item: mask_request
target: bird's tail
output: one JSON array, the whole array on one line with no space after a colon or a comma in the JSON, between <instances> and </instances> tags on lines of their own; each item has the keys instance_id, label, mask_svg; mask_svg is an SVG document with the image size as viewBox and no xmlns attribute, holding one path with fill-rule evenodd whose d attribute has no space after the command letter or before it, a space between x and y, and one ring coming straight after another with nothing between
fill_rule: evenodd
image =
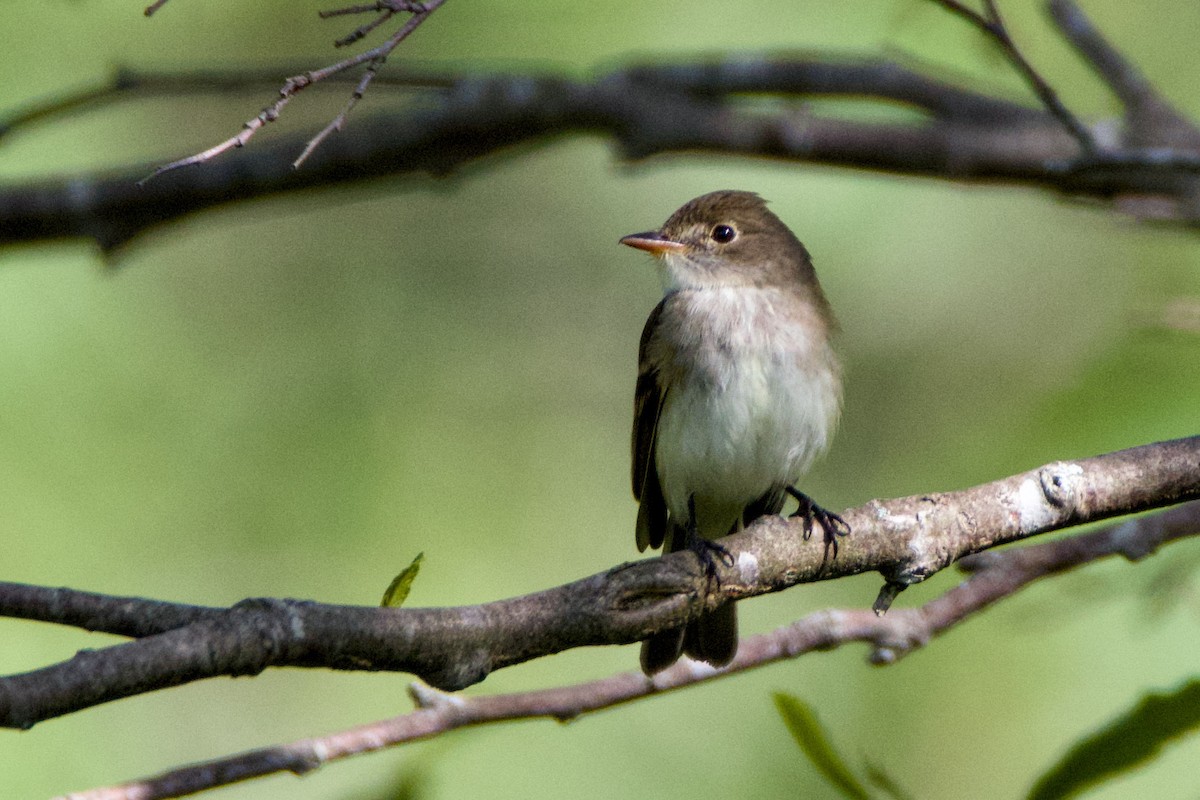
<instances>
[{"instance_id":1,"label":"bird's tail","mask_svg":"<svg viewBox=\"0 0 1200 800\"><path fill-rule=\"evenodd\" d=\"M645 674L652 675L673 665L682 654L719 668L730 663L736 654L738 642L738 629L735 603L728 603L713 611L705 614L685 627L670 629L653 635L643 642L640 657L641 666ZM684 529L676 527L667 538L663 552L671 552L687 548L687 535Z\"/></svg>"},{"instance_id":2,"label":"bird's tail","mask_svg":"<svg viewBox=\"0 0 1200 800\"><path fill-rule=\"evenodd\" d=\"M652 675L667 668L677 661L683 651L686 628L674 628L655 634L643 641L640 654L640 662L643 672L647 675Z\"/></svg>"},{"instance_id":3,"label":"bird's tail","mask_svg":"<svg viewBox=\"0 0 1200 800\"><path fill-rule=\"evenodd\" d=\"M713 611L708 613L683 628L675 628L655 634L644 641L642 645L640 659L642 669L648 675L652 675L674 664L683 653L694 659L706 662L715 667L721 667L729 664L737 653L738 631L736 607L734 603L728 603Z\"/></svg>"},{"instance_id":4,"label":"bird's tail","mask_svg":"<svg viewBox=\"0 0 1200 800\"><path fill-rule=\"evenodd\" d=\"M731 662L736 654L738 645L738 629L736 607L735 603L727 603L715 610L704 615L687 626L683 642L683 652L694 659L706 662L715 667L722 667Z\"/></svg>"}]
</instances>

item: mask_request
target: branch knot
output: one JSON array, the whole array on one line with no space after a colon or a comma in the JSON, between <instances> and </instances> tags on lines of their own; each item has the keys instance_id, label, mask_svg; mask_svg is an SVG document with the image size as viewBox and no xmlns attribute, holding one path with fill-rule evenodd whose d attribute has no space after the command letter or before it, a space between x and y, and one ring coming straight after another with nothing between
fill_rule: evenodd
<instances>
[{"instance_id":1,"label":"branch knot","mask_svg":"<svg viewBox=\"0 0 1200 800\"><path fill-rule=\"evenodd\" d=\"M1048 502L1055 507L1067 511L1075 509L1079 486L1082 480L1083 468L1076 463L1060 461L1045 465L1037 473L1043 494Z\"/></svg>"}]
</instances>

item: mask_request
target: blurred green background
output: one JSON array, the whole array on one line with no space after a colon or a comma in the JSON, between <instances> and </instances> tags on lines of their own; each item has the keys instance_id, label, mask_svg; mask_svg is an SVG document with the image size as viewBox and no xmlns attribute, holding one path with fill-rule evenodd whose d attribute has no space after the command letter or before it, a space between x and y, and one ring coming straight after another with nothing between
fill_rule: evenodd
<instances>
[{"instance_id":1,"label":"blurred green background","mask_svg":"<svg viewBox=\"0 0 1200 800\"><path fill-rule=\"evenodd\" d=\"M964 487L1044 463L1197 432L1200 336L1160 324L1168 303L1200 296L1200 240L1022 189L962 186L805 166L688 156L622 166L603 140L572 137L485 163L451 180L401 179L208 212L140 239L109 268L87 242L0 249L0 579L219 605L258 595L371 604L419 550L427 555L409 605L467 605L550 587L636 557L628 476L628 435L638 333L660 294L649 259L615 244L620 235L655 226L687 198L720 187L758 190L809 246L842 324L848 400L839 439L804 487L834 509L888 496ZM471 731L330 766L300 780L288 774L218 791L214 798L384 800L405 775L428 797L832 797L801 756L772 707L772 690L809 699L850 757L881 763L918 798L1018 797L1071 743L1153 690L1170 688L1195 673L1199 606L1191 572L1170 583L1167 569L1200 560L1194 541L1137 566L1110 562L1034 587L889 669L867 667L862 647L847 647L563 725L540 721ZM902 55L1022 97L1020 82L963 24L917 0L845 3L668 1L608 6L549 0L507 7L454 0L393 55L392 63L586 71L627 58L790 48ZM104 706L0 737L0 796L34 799L154 773L170 766L317 734L409 710L404 676L289 670L245 680L215 680ZM330 42L351 27L290 3L216 4L174 0L150 21L131 2L5 4L0 109L100 80L114 64L172 69L331 62ZM0 179L10 181L187 154L230 135L271 97L270 90L235 96L128 102L22 131L0 143ZM1194 44L1200 9L1194 2L1085 0L1085 8L1183 110L1200 116ZM1110 116L1115 105L1051 32L1036 2L1001 3L1030 55L1080 114ZM470 692L495 693L569 683L637 667L636 647L574 651L500 672ZM868 606L880 579L867 575L743 603L744 631L764 631L824 606ZM0 670L33 669L114 639L0 619ZM1193 737L1093 797L1194 798L1200 741ZM315 131L345 101L344 88L302 95L276 127ZM959 579L949 572L901 596L908 606L946 590Z\"/></svg>"}]
</instances>

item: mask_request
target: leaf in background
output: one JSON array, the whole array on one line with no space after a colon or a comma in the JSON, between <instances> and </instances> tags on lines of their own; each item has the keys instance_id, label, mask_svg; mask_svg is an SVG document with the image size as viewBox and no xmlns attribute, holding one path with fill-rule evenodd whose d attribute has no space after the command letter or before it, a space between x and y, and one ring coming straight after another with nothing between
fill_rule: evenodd
<instances>
[{"instance_id":1,"label":"leaf in background","mask_svg":"<svg viewBox=\"0 0 1200 800\"><path fill-rule=\"evenodd\" d=\"M864 766L867 778L870 782L894 800L913 800L912 796L882 767L867 760Z\"/></svg>"},{"instance_id":2,"label":"leaf in background","mask_svg":"<svg viewBox=\"0 0 1200 800\"><path fill-rule=\"evenodd\" d=\"M1200 551L1186 552L1169 560L1165 560L1151 573L1141 593L1148 617L1152 620L1159 620L1180 605L1196 599L1197 572L1200 571Z\"/></svg>"},{"instance_id":3,"label":"leaf in background","mask_svg":"<svg viewBox=\"0 0 1200 800\"><path fill-rule=\"evenodd\" d=\"M1155 756L1165 744L1200 726L1200 680L1192 680L1170 694L1152 694L1145 696L1137 706L1105 728L1076 743L1059 762L1039 778L1029 795L1029 800L1056 800L1073 796L1104 780L1126 772Z\"/></svg>"},{"instance_id":4,"label":"leaf in background","mask_svg":"<svg viewBox=\"0 0 1200 800\"><path fill-rule=\"evenodd\" d=\"M423 552L419 552L407 568L395 577L385 592L381 603L381 607L400 607L407 599L413 583L419 572L421 563L423 559Z\"/></svg>"},{"instance_id":5,"label":"leaf in background","mask_svg":"<svg viewBox=\"0 0 1200 800\"><path fill-rule=\"evenodd\" d=\"M772 695L777 708L793 737L820 773L844 796L853 800L870 800L871 796L835 750L812 708L798 697L778 692Z\"/></svg>"}]
</instances>

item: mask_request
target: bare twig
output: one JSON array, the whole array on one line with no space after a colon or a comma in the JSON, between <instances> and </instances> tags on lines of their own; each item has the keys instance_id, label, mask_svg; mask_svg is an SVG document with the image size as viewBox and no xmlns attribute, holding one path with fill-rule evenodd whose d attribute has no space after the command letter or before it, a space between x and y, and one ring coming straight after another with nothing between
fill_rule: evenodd
<instances>
[{"instance_id":1,"label":"bare twig","mask_svg":"<svg viewBox=\"0 0 1200 800\"><path fill-rule=\"evenodd\" d=\"M232 149L243 147L259 130L277 119L284 108L300 91L332 76L365 63L370 65L366 76L359 83L355 93L346 107L329 125L309 141L300 157L293 162L293 166L299 166L317 145L342 125L348 112L355 105L372 78L374 71L396 47L423 23L446 0L429 0L423 3L382 1L368 6L354 6L321 13L323 17L378 11L382 17L337 42L338 46L359 40L378 24L400 11L412 12L412 16L381 45L320 69L306 72L287 78L279 92L279 98L255 117L245 123L241 132L206 150L158 167L150 175L143 179L143 183L169 171L206 162Z\"/></svg>"},{"instance_id":2,"label":"bare twig","mask_svg":"<svg viewBox=\"0 0 1200 800\"><path fill-rule=\"evenodd\" d=\"M1061 0L1051 0L1048 5L1051 17L1059 31L1080 53L1117 97L1126 105L1138 105L1148 96L1157 95L1157 91L1131 63L1110 44L1074 3Z\"/></svg>"},{"instance_id":3,"label":"bare twig","mask_svg":"<svg viewBox=\"0 0 1200 800\"><path fill-rule=\"evenodd\" d=\"M1042 125L1045 121L1045 112L1004 97L995 97L950 83L944 79L919 72L910 65L882 58L852 58L804 53L756 56L752 54L718 60L629 66L603 77L604 82L627 82L664 91L705 98L728 98L740 94L775 95L784 98L840 97L899 103L938 120L973 126L987 122L1005 125Z\"/></svg>"},{"instance_id":4,"label":"bare twig","mask_svg":"<svg viewBox=\"0 0 1200 800\"><path fill-rule=\"evenodd\" d=\"M956 0L931 0L937 4L968 21L997 44L1046 108L1078 142L1086 153L1091 153L1098 148L1091 132L1062 102L1055 91L1026 58L1011 36L998 8L996 0L984 0L985 13L981 14Z\"/></svg>"},{"instance_id":5,"label":"bare twig","mask_svg":"<svg viewBox=\"0 0 1200 800\"><path fill-rule=\"evenodd\" d=\"M1002 182L1033 186L1088 200L1134 216L1200 228L1200 130L1180 114L1133 112L1169 106L1144 100L1127 106L1127 125L1097 150L1085 154L1056 117L1042 109L964 89L882 59L854 60L793 56L751 56L671 65L631 66L585 81L535 75L399 74L390 68L370 82L445 88L402 113L362 118L346 138L329 136L345 118L341 115L315 137L322 145L303 171L293 169L297 153L313 154L313 139L265 143L208 165L203 177L180 171L131 192L130 185L150 170L139 166L120 172L32 182L0 190L0 243L63 237L90 237L108 252L152 226L213 205L332 183L408 173L444 174L517 144L549 140L553 135L584 132L611 135L628 159L642 159L665 154L717 154L764 157L963 181ZM262 80L262 75L198 74L189 88L187 77L119 73L111 85L24 109L0 124L0 132L127 91L207 91ZM1097 72L1125 74L1122 98L1137 95L1136 83L1113 64L1120 58L1068 0L1054 0L1057 22L1085 58L1099 62ZM843 96L865 103L902 103L923 117L883 124L796 109L793 98ZM771 108L742 100L745 95L770 95L786 101Z\"/></svg>"},{"instance_id":6,"label":"bare twig","mask_svg":"<svg viewBox=\"0 0 1200 800\"><path fill-rule=\"evenodd\" d=\"M379 0L374 3L355 5L317 12L321 18L376 12L401 12L420 13L427 10L425 3L417 2L411 2L407 0Z\"/></svg>"},{"instance_id":7,"label":"bare twig","mask_svg":"<svg viewBox=\"0 0 1200 800\"><path fill-rule=\"evenodd\" d=\"M1066 0L1051 0L1049 7L1051 18L1060 32L1092 68L1124 106L1125 114L1124 146L1148 154L1167 150L1200 150L1200 130L1181 112L1177 109L1110 43L1073 2Z\"/></svg>"},{"instance_id":8,"label":"bare twig","mask_svg":"<svg viewBox=\"0 0 1200 800\"><path fill-rule=\"evenodd\" d=\"M266 124L276 120L284 107L296 93L326 76L368 62L372 71L380 65L398 44L426 19L445 0L432 0L422 3L405 0L380 0L371 4L357 5L319 12L322 18L374 12L378 16L335 42L338 47L356 43L398 12L412 13L412 18L383 45L323 69L294 76L286 81L280 92L280 98L243 126L242 132L207 150L159 167L149 177L154 177L164 172L209 161L218 155L243 146ZM1026 59L1010 35L994 0L985 0L986 16L972 10L956 0L932 0L939 5L967 20L996 42L1049 111L1081 145L1087 154L1097 149L1092 134L1065 106L1049 84ZM296 168L334 131L340 130L350 109L356 104L372 77L370 70L355 95L339 115L307 143L303 152L292 164Z\"/></svg>"},{"instance_id":9,"label":"bare twig","mask_svg":"<svg viewBox=\"0 0 1200 800\"><path fill-rule=\"evenodd\" d=\"M279 75L297 72L295 68L228 70L193 70L176 72L146 71L120 66L106 79L93 85L67 91L12 110L0 117L0 138L20 129L93 107L118 101L125 97L158 97L177 98L184 95L240 91L277 85ZM452 73L435 74L428 71L417 71L394 66L384 74L377 75L371 84L378 90L380 86L406 90L451 88L460 77ZM325 85L362 80L343 74L329 76Z\"/></svg>"},{"instance_id":10,"label":"bare twig","mask_svg":"<svg viewBox=\"0 0 1200 800\"><path fill-rule=\"evenodd\" d=\"M376 76L379 66L383 64L385 59L381 57L370 63L343 110L320 132L310 140L300 155L293 163L293 168L298 168L325 139L335 131L340 131L349 113L352 109L363 96L368 86Z\"/></svg>"},{"instance_id":11,"label":"bare twig","mask_svg":"<svg viewBox=\"0 0 1200 800\"><path fill-rule=\"evenodd\" d=\"M336 41L334 46L341 47L351 44L362 39L384 22L389 20L398 12L420 13L426 10L422 4L407 2L403 0L381 0L375 4L353 6L317 12L322 19L353 14L369 13L373 11L379 13L375 19L363 25L343 38Z\"/></svg>"},{"instance_id":12,"label":"bare twig","mask_svg":"<svg viewBox=\"0 0 1200 800\"><path fill-rule=\"evenodd\" d=\"M92 237L105 251L118 248L151 226L212 206L264 195L386 175L429 172L440 176L518 143L542 142L558 134L585 132L611 136L628 159L642 159L665 154L754 156L965 181L1003 182L1037 187L1103 204L1121 213L1200 228L1200 130L1164 103L1144 99L1127 104L1127 124L1099 149L1086 154L1049 111L964 89L882 59L853 60L793 56L739 57L673 65L631 66L585 81L535 75L399 74L392 68L371 79L373 88L383 83L444 88L405 112L361 118L346 137L332 137L345 112L315 137L322 145L303 171L293 169L297 153L313 154L313 138L264 143L208 165L203 176L176 171L134 191L130 185L151 169L139 166L119 172L37 181L0 190L0 243L64 237ZM128 91L205 91L262 81L262 74L199 73L189 87L186 76L122 73L110 85L24 109L0 124L0 132ZM1100 74L1124 75L1120 96L1138 98L1138 83L1114 65L1120 58L1068 0L1055 0L1056 22ZM921 118L882 124L796 109L793 98L843 96L865 103L901 103L921 114ZM786 101L769 109L743 100L744 95L773 96ZM226 145L231 149L251 131L245 131Z\"/></svg>"},{"instance_id":13,"label":"bare twig","mask_svg":"<svg viewBox=\"0 0 1200 800\"><path fill-rule=\"evenodd\" d=\"M886 665L927 644L942 633L1036 581L1116 554L1134 560L1150 555L1164 544L1200 533L1200 503L1191 503L1165 512L1064 539L1002 552L991 552L968 559L971 578L917 609L899 609L882 618L862 609L820 611L767 634L743 639L734 662L720 671L686 660L651 679L629 672L586 683L513 694L468 697L448 695L417 682L409 686L417 711L328 735L231 755L125 784L68 795L65 800L153 800L185 796L240 781L286 771L302 774L339 759L436 736L463 727L542 717L565 720L750 669L855 642L871 645L871 663Z\"/></svg>"},{"instance_id":14,"label":"bare twig","mask_svg":"<svg viewBox=\"0 0 1200 800\"><path fill-rule=\"evenodd\" d=\"M0 582L0 616L38 621L75 627L84 630L134 638L153 636L203 621L217 619L229 612L227 608L200 606L141 598L105 595L65 588L56 588L4 582Z\"/></svg>"},{"instance_id":15,"label":"bare twig","mask_svg":"<svg viewBox=\"0 0 1200 800\"><path fill-rule=\"evenodd\" d=\"M0 679L0 725L17 728L109 701L219 675L256 674L269 667L290 666L409 672L442 689L458 689L482 680L494 670L579 646L630 643L667 628L677 627L725 602L776 591L807 582L872 571L884 575L886 596L931 576L963 556L1048 531L1200 497L1200 435L1045 467L966 490L879 501L843 513L856 533L841 543L836 560L830 561L819 543L805 542L798 522L769 515L724 541L736 564L721 570L719 587L714 589L692 553L685 552L628 564L574 583L517 598L466 608L397 609L341 606L277 599L249 600L218 614L148 603L149 610L193 621L123 644L79 653L65 662ZM39 606L56 622L68 621L55 603L63 602L62 590L45 589L44 602L36 602L37 589L0 583L0 613L36 619Z\"/></svg>"}]
</instances>

